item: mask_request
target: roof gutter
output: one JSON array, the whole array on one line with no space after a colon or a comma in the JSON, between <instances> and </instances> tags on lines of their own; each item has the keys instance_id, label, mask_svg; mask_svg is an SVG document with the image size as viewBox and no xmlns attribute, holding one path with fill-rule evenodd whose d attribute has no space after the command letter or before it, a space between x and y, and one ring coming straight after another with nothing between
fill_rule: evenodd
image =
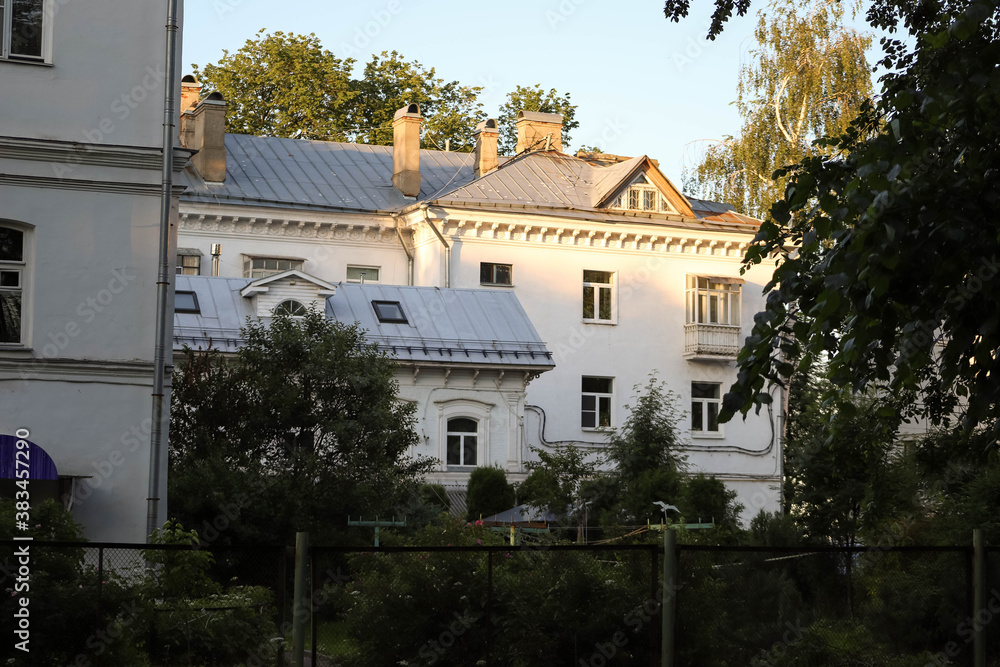
<instances>
[{"instance_id":1,"label":"roof gutter","mask_svg":"<svg viewBox=\"0 0 1000 667\"><path fill-rule=\"evenodd\" d=\"M422 204L420 207L424 217L424 221L434 232L444 246L446 251L445 256L445 288L450 288L451 248L441 233L431 221L429 217L427 204Z\"/></svg>"}]
</instances>

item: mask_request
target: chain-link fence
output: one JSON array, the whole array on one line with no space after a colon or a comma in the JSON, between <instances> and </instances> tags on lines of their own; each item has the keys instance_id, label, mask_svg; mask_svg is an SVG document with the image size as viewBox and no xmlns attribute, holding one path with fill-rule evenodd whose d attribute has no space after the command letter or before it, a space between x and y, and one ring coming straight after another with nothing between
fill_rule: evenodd
<instances>
[{"instance_id":1,"label":"chain-link fence","mask_svg":"<svg viewBox=\"0 0 1000 667\"><path fill-rule=\"evenodd\" d=\"M281 630L287 617L286 552L285 547L214 547L203 549L181 545L137 545L19 541L0 543L0 633L5 639L0 646L0 664L13 666L64 665L114 666L247 664L276 665L283 644Z\"/></svg>"}]
</instances>

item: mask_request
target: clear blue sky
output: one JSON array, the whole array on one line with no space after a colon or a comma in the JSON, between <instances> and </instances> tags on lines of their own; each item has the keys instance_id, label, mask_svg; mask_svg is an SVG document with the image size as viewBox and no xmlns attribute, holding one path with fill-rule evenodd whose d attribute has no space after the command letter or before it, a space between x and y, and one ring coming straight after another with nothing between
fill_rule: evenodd
<instances>
[{"instance_id":1,"label":"clear blue sky","mask_svg":"<svg viewBox=\"0 0 1000 667\"><path fill-rule=\"evenodd\" d=\"M595 144L609 152L630 156L645 154L659 160L664 173L680 187L682 167L696 163L695 141L738 133L739 119L733 106L741 57L747 57L756 16L732 20L721 37L712 43L705 39L712 2L694 1L691 16L677 25L663 18L661 0L623 0L613 3L590 0L512 0L490 3L449 0L358 0L332 3L315 0L200 0L186 3L183 48L185 70L219 60L223 50L235 51L259 30L313 33L338 57L355 57L360 69L372 54L391 49L436 70L439 77L486 88L480 98L488 115L495 116L507 93L517 85L539 85L569 94L578 107L579 128L573 133L571 148Z\"/></svg>"}]
</instances>

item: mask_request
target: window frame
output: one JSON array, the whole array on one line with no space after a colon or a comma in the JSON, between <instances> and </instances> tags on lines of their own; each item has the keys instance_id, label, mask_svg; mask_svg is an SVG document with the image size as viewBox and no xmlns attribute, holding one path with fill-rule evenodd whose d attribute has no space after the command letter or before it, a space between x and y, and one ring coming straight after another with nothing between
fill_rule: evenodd
<instances>
[{"instance_id":1,"label":"window frame","mask_svg":"<svg viewBox=\"0 0 1000 667\"><path fill-rule=\"evenodd\" d=\"M380 283L381 271L381 266L365 265L347 265L345 271L345 282L353 284L376 284ZM369 279L366 275L361 279L352 279L349 274L352 269L363 271L373 271L377 272L377 277L374 279Z\"/></svg>"},{"instance_id":2,"label":"window frame","mask_svg":"<svg viewBox=\"0 0 1000 667\"><path fill-rule=\"evenodd\" d=\"M712 282L712 276L688 274L686 278L685 302L686 324L697 324L741 327L740 319L742 292L742 284L733 282L729 283ZM714 322L712 311L715 307ZM724 310L727 316L721 315Z\"/></svg>"},{"instance_id":3,"label":"window frame","mask_svg":"<svg viewBox=\"0 0 1000 667\"><path fill-rule=\"evenodd\" d=\"M602 431L614 428L614 378L603 376L581 376L581 392L580 419L581 429L585 431ZM606 381L608 385L608 391L597 391L586 388L588 380ZM607 409L607 424L602 424L600 416L602 412L602 401L606 401ZM594 406L588 410L586 404L588 398L594 398ZM587 414L593 415L593 425L587 425Z\"/></svg>"},{"instance_id":4,"label":"window frame","mask_svg":"<svg viewBox=\"0 0 1000 667\"><path fill-rule=\"evenodd\" d=\"M445 437L444 450L445 458L444 462L446 467L450 469L461 468L473 468L479 465L479 451L481 424L479 419L465 415L453 415L445 419ZM450 462L450 441L453 436L460 438L458 445L459 463ZM452 430L452 422L461 421L471 422L475 427L474 431L467 431ZM473 438L472 450L475 460L471 462L465 461L466 443L467 438Z\"/></svg>"},{"instance_id":5,"label":"window frame","mask_svg":"<svg viewBox=\"0 0 1000 667\"><path fill-rule=\"evenodd\" d=\"M197 293L191 290L176 290L174 297L174 312L179 313L200 314L200 304L198 298ZM190 308L184 308L178 307L178 295L189 295L192 297L194 305Z\"/></svg>"},{"instance_id":6,"label":"window frame","mask_svg":"<svg viewBox=\"0 0 1000 667\"><path fill-rule=\"evenodd\" d=\"M278 315L278 309L287 304L293 304L301 310L301 314L295 314L291 312L284 313L289 317L293 319L302 319L308 312L308 307L297 299L291 298L281 300L272 310L272 315Z\"/></svg>"},{"instance_id":7,"label":"window frame","mask_svg":"<svg viewBox=\"0 0 1000 667\"><path fill-rule=\"evenodd\" d=\"M513 265L508 263L488 262L480 262L480 284L490 286L498 286L513 287ZM497 267L506 267L509 278L507 282L497 281ZM489 276L492 280L484 281L484 274L487 269L489 266Z\"/></svg>"},{"instance_id":8,"label":"window frame","mask_svg":"<svg viewBox=\"0 0 1000 667\"><path fill-rule=\"evenodd\" d=\"M192 275L197 276L201 275L201 263L202 258L201 254L187 253L178 253L177 256L176 271L176 275ZM187 266L184 262L190 258L196 260L195 266ZM187 269L194 269L194 272L187 271Z\"/></svg>"},{"instance_id":9,"label":"window frame","mask_svg":"<svg viewBox=\"0 0 1000 667\"><path fill-rule=\"evenodd\" d=\"M31 308L31 279L33 228L27 225L8 220L0 220L0 228L6 228L21 234L21 260L0 260L0 270L18 273L18 287L0 287L1 292L15 293L19 295L19 336L17 341L0 341L0 349L17 349L29 347L30 338Z\"/></svg>"},{"instance_id":10,"label":"window frame","mask_svg":"<svg viewBox=\"0 0 1000 667\"><path fill-rule=\"evenodd\" d=\"M691 419L690 430L692 437L701 438L724 438L723 424L718 421L718 416L722 406L722 384L717 382L691 381ZM715 397L695 396L695 385L710 386L714 388ZM704 428L709 425L705 420L711 421L712 405L714 408L716 429ZM700 413L701 423L699 428L695 428L696 415Z\"/></svg>"},{"instance_id":11,"label":"window frame","mask_svg":"<svg viewBox=\"0 0 1000 667\"><path fill-rule=\"evenodd\" d=\"M617 303L616 294L617 279L616 272L594 269L583 269L583 278L582 309L581 313L582 321L586 323L603 324L615 324L617 320L616 315L616 307ZM608 291L608 318L601 318L601 291ZM587 280L587 273L597 273L606 274L609 282L598 282L591 280ZM590 318L586 317L588 302L587 289L593 290L590 300L595 317Z\"/></svg>"},{"instance_id":12,"label":"window frame","mask_svg":"<svg viewBox=\"0 0 1000 667\"><path fill-rule=\"evenodd\" d=\"M405 311L402 309L401 302L397 301L381 300L372 300L371 303L377 319L380 323L401 324L409 324ZM394 307L399 310L400 316L396 317L381 310L380 306Z\"/></svg>"},{"instance_id":13,"label":"window frame","mask_svg":"<svg viewBox=\"0 0 1000 667\"><path fill-rule=\"evenodd\" d=\"M53 5L54 0L41 0L41 25L39 29L41 34L39 42L39 54L10 54L12 38L13 18L12 6L17 0L0 0L0 62L51 65L51 48Z\"/></svg>"},{"instance_id":14,"label":"window frame","mask_svg":"<svg viewBox=\"0 0 1000 667\"><path fill-rule=\"evenodd\" d=\"M490 451L491 416L496 404L469 398L456 398L433 402L437 410L437 434L436 443L434 447L440 471L447 472L468 473L469 466L448 466L447 461L447 444L448 420L456 418L466 418L476 421L478 425L478 442L477 457L478 465L491 465Z\"/></svg>"},{"instance_id":15,"label":"window frame","mask_svg":"<svg viewBox=\"0 0 1000 667\"><path fill-rule=\"evenodd\" d=\"M304 271L305 260L301 258L264 255L244 255L243 270L243 277L253 280L264 278L279 274L291 270ZM279 269L255 268L252 264L256 261L261 261L290 262L290 268ZM253 274L256 271L264 272L257 275ZM295 262L299 266L292 266Z\"/></svg>"},{"instance_id":16,"label":"window frame","mask_svg":"<svg viewBox=\"0 0 1000 667\"><path fill-rule=\"evenodd\" d=\"M649 213L679 213L659 188L652 183L644 173L640 173L632 182L622 188L612 200L609 208L621 210L634 211Z\"/></svg>"}]
</instances>

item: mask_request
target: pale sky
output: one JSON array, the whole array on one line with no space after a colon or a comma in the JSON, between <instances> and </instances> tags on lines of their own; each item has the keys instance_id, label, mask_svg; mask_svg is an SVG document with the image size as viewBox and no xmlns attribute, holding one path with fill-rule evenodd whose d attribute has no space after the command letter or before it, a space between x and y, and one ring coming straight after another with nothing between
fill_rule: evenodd
<instances>
[{"instance_id":1,"label":"pale sky","mask_svg":"<svg viewBox=\"0 0 1000 667\"><path fill-rule=\"evenodd\" d=\"M572 133L571 152L581 145L597 145L608 152L630 156L645 154L660 161L662 171L680 187L682 167L697 161L697 141L739 133L739 118L733 105L741 59L751 47L756 15L731 20L722 36L713 43L705 39L712 4L707 0L694 1L691 16L675 25L663 17L661 0L619 0L613 3L590 0L510 0L488 4L451 0L357 0L333 3L317 0L201 0L186 3L183 45L184 74L193 62L202 67L221 58L223 49L235 51L259 30L317 34L324 47L340 58L356 57L359 71L374 53L395 49L408 60L418 60L444 80L486 87L480 98L488 115L496 116L507 93L517 85L540 85L571 95L581 125Z\"/></svg>"}]
</instances>

